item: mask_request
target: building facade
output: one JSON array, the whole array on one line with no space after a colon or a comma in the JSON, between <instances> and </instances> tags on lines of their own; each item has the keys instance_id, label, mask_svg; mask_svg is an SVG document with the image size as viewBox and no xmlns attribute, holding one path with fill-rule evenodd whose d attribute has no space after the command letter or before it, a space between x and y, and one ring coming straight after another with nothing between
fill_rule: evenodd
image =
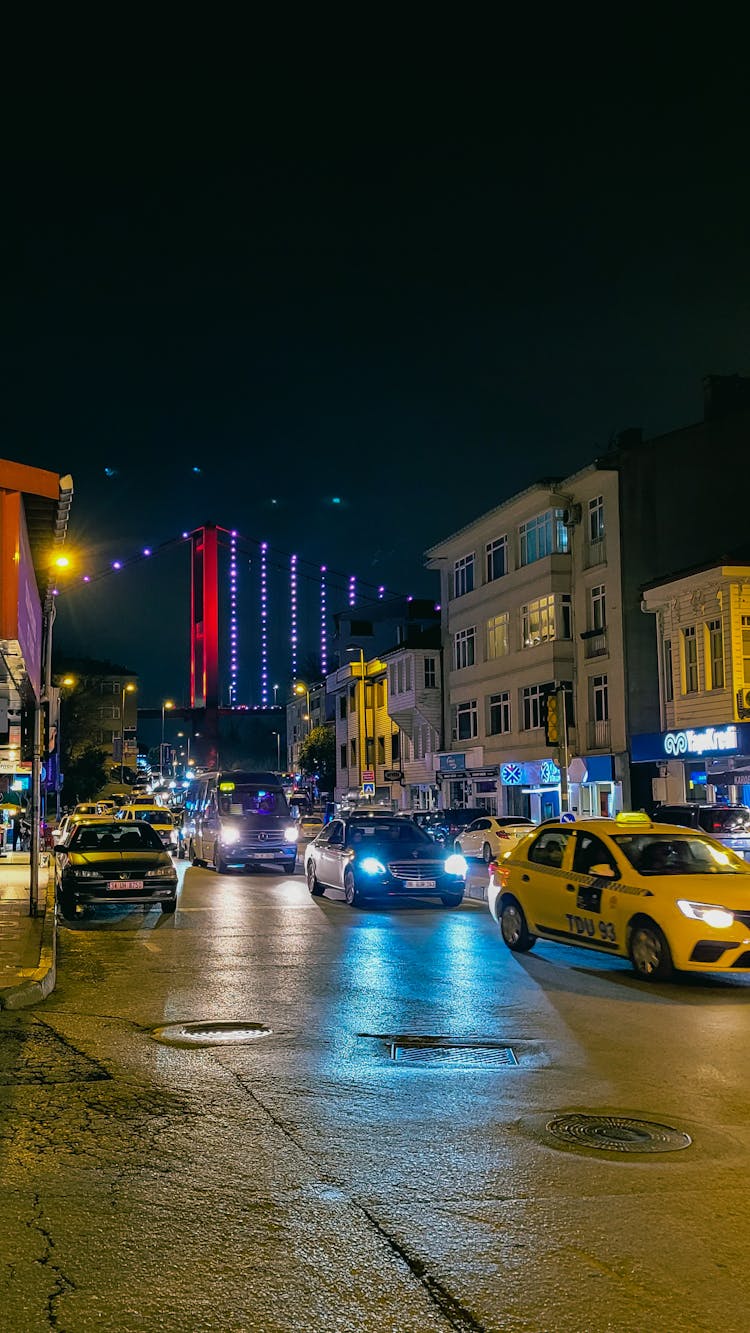
<instances>
[{"instance_id":1,"label":"building facade","mask_svg":"<svg viewBox=\"0 0 750 1333\"><path fill-rule=\"evenodd\" d=\"M619 555L618 473L592 466L571 478L536 484L502 504L427 552L428 567L440 570L443 637L446 678L444 724L446 747L434 757L443 806L477 806L495 814L522 814L539 820L561 812L560 754L546 745L543 718L545 691L564 682L569 688L569 795L571 808L583 813L610 814L621 808L627 777Z\"/></svg>"},{"instance_id":2,"label":"building facade","mask_svg":"<svg viewBox=\"0 0 750 1333\"><path fill-rule=\"evenodd\" d=\"M295 774L299 773L300 748L311 730L324 725L331 719L327 716L328 706L325 682L317 682L310 685L297 681L292 684L286 706L287 772Z\"/></svg>"}]
</instances>

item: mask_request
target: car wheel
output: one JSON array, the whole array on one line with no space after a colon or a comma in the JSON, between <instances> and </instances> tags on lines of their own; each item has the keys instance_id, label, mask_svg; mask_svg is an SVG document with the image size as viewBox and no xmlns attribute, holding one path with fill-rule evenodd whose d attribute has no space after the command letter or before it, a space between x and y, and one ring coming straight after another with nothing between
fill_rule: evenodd
<instances>
[{"instance_id":1,"label":"car wheel","mask_svg":"<svg viewBox=\"0 0 750 1333\"><path fill-rule=\"evenodd\" d=\"M76 914L76 907L74 895L61 890L58 894L58 902L61 914L65 920L71 920L75 918Z\"/></svg>"},{"instance_id":2,"label":"car wheel","mask_svg":"<svg viewBox=\"0 0 750 1333\"><path fill-rule=\"evenodd\" d=\"M290 875L294 875L296 868L296 857L293 859L288 859L283 863L283 867L286 874Z\"/></svg>"},{"instance_id":3,"label":"car wheel","mask_svg":"<svg viewBox=\"0 0 750 1333\"><path fill-rule=\"evenodd\" d=\"M192 862L193 866L200 866L204 863L200 859L196 857L194 845L191 839L188 854L188 859Z\"/></svg>"},{"instance_id":4,"label":"car wheel","mask_svg":"<svg viewBox=\"0 0 750 1333\"><path fill-rule=\"evenodd\" d=\"M349 869L345 872L344 879L344 891L345 899L348 905L353 907L359 905L362 900L361 895L357 889L353 872Z\"/></svg>"},{"instance_id":5,"label":"car wheel","mask_svg":"<svg viewBox=\"0 0 750 1333\"><path fill-rule=\"evenodd\" d=\"M450 894L446 893L441 895L441 901L445 907L457 907L463 902L463 893L455 894Z\"/></svg>"},{"instance_id":6,"label":"car wheel","mask_svg":"<svg viewBox=\"0 0 750 1333\"><path fill-rule=\"evenodd\" d=\"M315 871L314 863L311 859L308 863L306 872L307 884L309 891L312 896L322 896L324 891L323 887L318 880Z\"/></svg>"},{"instance_id":7,"label":"car wheel","mask_svg":"<svg viewBox=\"0 0 750 1333\"><path fill-rule=\"evenodd\" d=\"M160 905L162 914L174 914L176 911L177 903L175 899L170 901L162 901Z\"/></svg>"},{"instance_id":8,"label":"car wheel","mask_svg":"<svg viewBox=\"0 0 750 1333\"><path fill-rule=\"evenodd\" d=\"M663 932L655 922L646 916L635 919L631 925L628 943L628 951L632 966L637 975L646 980L663 982L671 979L675 971L668 942Z\"/></svg>"},{"instance_id":9,"label":"car wheel","mask_svg":"<svg viewBox=\"0 0 750 1333\"><path fill-rule=\"evenodd\" d=\"M527 952L534 946L536 939L529 931L525 915L519 902L514 897L508 896L503 900L500 915L500 926L503 939L507 947L513 952Z\"/></svg>"},{"instance_id":10,"label":"car wheel","mask_svg":"<svg viewBox=\"0 0 750 1333\"><path fill-rule=\"evenodd\" d=\"M493 858L492 850L489 844L485 842L483 846L482 855L485 864L489 864Z\"/></svg>"},{"instance_id":11,"label":"car wheel","mask_svg":"<svg viewBox=\"0 0 750 1333\"><path fill-rule=\"evenodd\" d=\"M222 875L228 873L228 865L220 855L215 850L214 855L214 868L218 874Z\"/></svg>"}]
</instances>

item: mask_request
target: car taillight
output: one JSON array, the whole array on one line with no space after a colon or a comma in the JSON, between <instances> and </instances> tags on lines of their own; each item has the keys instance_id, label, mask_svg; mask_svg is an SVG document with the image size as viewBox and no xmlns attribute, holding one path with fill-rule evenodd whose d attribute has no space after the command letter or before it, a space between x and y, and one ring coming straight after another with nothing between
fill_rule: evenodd
<instances>
[{"instance_id":1,"label":"car taillight","mask_svg":"<svg viewBox=\"0 0 750 1333\"><path fill-rule=\"evenodd\" d=\"M500 830L496 830L496 837L499 839L509 840L511 835L503 829L498 829Z\"/></svg>"},{"instance_id":2,"label":"car taillight","mask_svg":"<svg viewBox=\"0 0 750 1333\"><path fill-rule=\"evenodd\" d=\"M500 885L503 889L507 887L510 874L510 867L498 861L492 861L489 866L490 874Z\"/></svg>"}]
</instances>

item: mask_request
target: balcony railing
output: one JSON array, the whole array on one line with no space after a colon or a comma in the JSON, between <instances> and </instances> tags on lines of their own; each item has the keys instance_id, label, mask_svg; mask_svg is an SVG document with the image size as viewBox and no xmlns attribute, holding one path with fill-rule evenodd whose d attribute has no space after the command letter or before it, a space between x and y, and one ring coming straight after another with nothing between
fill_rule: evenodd
<instances>
[{"instance_id":1,"label":"balcony railing","mask_svg":"<svg viewBox=\"0 0 750 1333\"><path fill-rule=\"evenodd\" d=\"M594 658L606 655L608 651L607 640L607 632L606 627L595 631L589 631L581 636L584 641L584 650L586 659Z\"/></svg>"},{"instance_id":2,"label":"balcony railing","mask_svg":"<svg viewBox=\"0 0 750 1333\"><path fill-rule=\"evenodd\" d=\"M606 563L606 542L603 536L599 541L588 541L584 548L584 568L590 568L596 565Z\"/></svg>"},{"instance_id":3,"label":"balcony railing","mask_svg":"<svg viewBox=\"0 0 750 1333\"><path fill-rule=\"evenodd\" d=\"M610 721L607 719L597 721L589 722L588 727L588 748L592 750L610 750Z\"/></svg>"}]
</instances>

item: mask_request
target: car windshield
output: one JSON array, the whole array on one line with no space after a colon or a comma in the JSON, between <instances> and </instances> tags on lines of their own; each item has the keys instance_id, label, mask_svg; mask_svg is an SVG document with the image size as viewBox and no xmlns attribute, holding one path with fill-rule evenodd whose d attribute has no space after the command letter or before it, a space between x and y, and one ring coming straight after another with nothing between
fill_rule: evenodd
<instances>
[{"instance_id":1,"label":"car windshield","mask_svg":"<svg viewBox=\"0 0 750 1333\"><path fill-rule=\"evenodd\" d=\"M273 815L282 816L290 814L283 791L254 786L237 785L228 790L219 790L218 794L220 814L227 816L241 816L250 814Z\"/></svg>"},{"instance_id":2,"label":"car windshield","mask_svg":"<svg viewBox=\"0 0 750 1333\"><path fill-rule=\"evenodd\" d=\"M663 834L616 835L614 841L637 872L643 876L709 874L747 874L746 864L732 853L700 837L678 836Z\"/></svg>"},{"instance_id":3,"label":"car windshield","mask_svg":"<svg viewBox=\"0 0 750 1333\"><path fill-rule=\"evenodd\" d=\"M363 845L376 841L398 842L413 845L433 845L431 839L412 821L405 820L399 821L379 818L366 822L350 824L347 833L347 842L354 846Z\"/></svg>"},{"instance_id":4,"label":"car windshield","mask_svg":"<svg viewBox=\"0 0 750 1333\"><path fill-rule=\"evenodd\" d=\"M108 852L116 853L128 851L162 851L162 846L157 834L146 824L130 823L99 823L95 825L78 825L74 831L68 845L71 852Z\"/></svg>"},{"instance_id":5,"label":"car windshield","mask_svg":"<svg viewBox=\"0 0 750 1333\"><path fill-rule=\"evenodd\" d=\"M168 811L164 809L158 809L140 810L136 809L134 813L136 821L142 821L153 825L168 826L172 824L172 818Z\"/></svg>"}]
</instances>

